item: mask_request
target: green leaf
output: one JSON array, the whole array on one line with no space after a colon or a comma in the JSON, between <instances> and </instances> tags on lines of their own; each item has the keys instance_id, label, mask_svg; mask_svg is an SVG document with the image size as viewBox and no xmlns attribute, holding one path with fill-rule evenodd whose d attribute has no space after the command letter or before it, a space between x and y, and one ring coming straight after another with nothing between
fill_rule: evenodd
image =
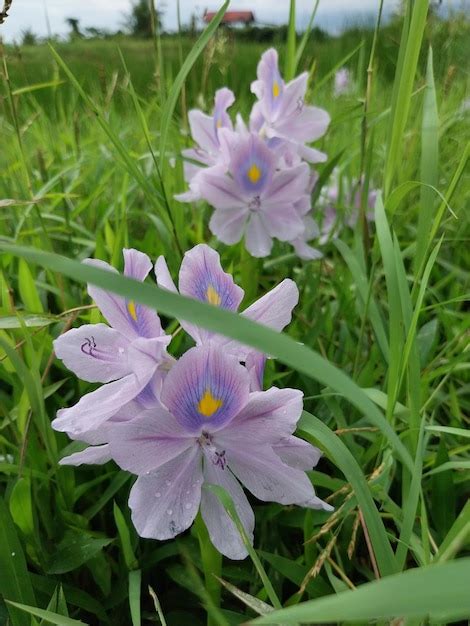
<instances>
[{"instance_id":1,"label":"green leaf","mask_svg":"<svg viewBox=\"0 0 470 626\"><path fill-rule=\"evenodd\" d=\"M47 326L61 320L61 318L53 316L46 317L33 314L23 314L20 312L15 316L0 316L0 329L16 329L24 327L40 327Z\"/></svg>"},{"instance_id":2,"label":"green leaf","mask_svg":"<svg viewBox=\"0 0 470 626\"><path fill-rule=\"evenodd\" d=\"M65 536L59 544L56 551L51 558L47 572L50 574L62 574L76 569L98 554L102 549L111 543L114 539L106 538L96 538L86 534L71 530L66 532Z\"/></svg>"},{"instance_id":3,"label":"green leaf","mask_svg":"<svg viewBox=\"0 0 470 626\"><path fill-rule=\"evenodd\" d=\"M465 505L453 524L445 538L439 547L437 558L438 562L443 562L452 559L458 552L461 548L468 544L470 537L470 501L467 501Z\"/></svg>"},{"instance_id":4,"label":"green leaf","mask_svg":"<svg viewBox=\"0 0 470 626\"><path fill-rule=\"evenodd\" d=\"M141 624L141 570L134 570L129 572L129 603L132 622L132 626L140 626Z\"/></svg>"},{"instance_id":5,"label":"green leaf","mask_svg":"<svg viewBox=\"0 0 470 626\"><path fill-rule=\"evenodd\" d=\"M275 608L280 608L281 604L273 587L271 582L266 573L262 564L247 535L244 527L240 519L232 499L225 489L218 485L204 483L203 488L215 495L220 501L239 532L244 544L253 563L260 577L267 595Z\"/></svg>"},{"instance_id":6,"label":"green leaf","mask_svg":"<svg viewBox=\"0 0 470 626\"><path fill-rule=\"evenodd\" d=\"M397 66L394 88L394 98L392 102L391 119L386 158L384 186L386 196L390 192L398 161L403 141L403 136L408 116L412 94L413 85L427 16L429 0L416 0L413 5L409 30L406 36L406 44L403 49L402 63ZM399 48L404 45L404 37ZM405 22L404 30L408 27Z\"/></svg>"},{"instance_id":7,"label":"green leaf","mask_svg":"<svg viewBox=\"0 0 470 626\"><path fill-rule=\"evenodd\" d=\"M272 613L268 616L255 619L252 624L273 624L281 621L286 624L304 623L347 622L359 621L364 624L370 620L387 620L395 618L423 618L429 615L431 619L449 621L466 618L470 613L470 595L468 591L468 582L470 578L470 557L448 563L413 569L379 580L365 584L351 591L346 591L333 596L310 601Z\"/></svg>"},{"instance_id":8,"label":"green leaf","mask_svg":"<svg viewBox=\"0 0 470 626\"><path fill-rule=\"evenodd\" d=\"M113 512L120 539L121 544L126 565L129 570L135 570L138 566L138 562L132 548L130 536L130 532L124 516L115 501L113 504Z\"/></svg>"},{"instance_id":9,"label":"green leaf","mask_svg":"<svg viewBox=\"0 0 470 626\"><path fill-rule=\"evenodd\" d=\"M295 0L290 0L289 19L287 31L286 53L285 66L285 77L286 83L294 78L296 66L296 42L297 38L296 31L296 4Z\"/></svg>"},{"instance_id":10,"label":"green leaf","mask_svg":"<svg viewBox=\"0 0 470 626\"><path fill-rule=\"evenodd\" d=\"M42 618L55 625L60 626L88 626L85 622L73 619L50 611L27 605L8 601L7 599L7 604L15 607L31 615ZM29 623L29 620L25 623Z\"/></svg>"},{"instance_id":11,"label":"green leaf","mask_svg":"<svg viewBox=\"0 0 470 626\"><path fill-rule=\"evenodd\" d=\"M31 497L31 483L29 478L25 477L21 477L16 482L10 494L9 505L11 515L14 522L26 536L31 536L34 532L34 528L33 507Z\"/></svg>"},{"instance_id":12,"label":"green leaf","mask_svg":"<svg viewBox=\"0 0 470 626\"><path fill-rule=\"evenodd\" d=\"M447 434L454 435L459 437L470 438L470 429L465 429L452 427L442 426L437 426L427 426L426 429L428 431Z\"/></svg>"},{"instance_id":13,"label":"green leaf","mask_svg":"<svg viewBox=\"0 0 470 626\"><path fill-rule=\"evenodd\" d=\"M316 352L298 343L283 333L279 333L230 311L225 310L113 273L71 260L59 255L0 242L0 248L11 253L60 272L77 280L94 284L107 290L155 309L161 313L189 321L204 328L220 333L265 352L292 368L316 380L337 392L358 408L372 424L380 429L401 460L409 470L413 471L413 462L409 453L391 426L386 421L382 413L367 396L362 389L345 374Z\"/></svg>"},{"instance_id":14,"label":"green leaf","mask_svg":"<svg viewBox=\"0 0 470 626\"><path fill-rule=\"evenodd\" d=\"M229 5L230 0L226 0L222 6L213 18L208 26L200 36L187 56L173 83L162 111L159 147L160 153L160 171L162 171L166 160L166 154L165 154L171 120L178 100L179 95L185 80L197 59L213 35L220 23Z\"/></svg>"},{"instance_id":15,"label":"green leaf","mask_svg":"<svg viewBox=\"0 0 470 626\"><path fill-rule=\"evenodd\" d=\"M18 273L18 284L21 300L27 309L35 313L43 313L43 308L36 286L35 281L28 265L23 259L20 259Z\"/></svg>"},{"instance_id":16,"label":"green leaf","mask_svg":"<svg viewBox=\"0 0 470 626\"><path fill-rule=\"evenodd\" d=\"M370 490L361 468L345 444L320 420L314 416L304 411L298 425L301 434L304 438L317 441L343 473L352 486L367 527L378 568L382 576L387 576L397 571L397 566L384 525L371 495Z\"/></svg>"},{"instance_id":17,"label":"green leaf","mask_svg":"<svg viewBox=\"0 0 470 626\"><path fill-rule=\"evenodd\" d=\"M0 497L0 596L6 600L17 601L29 604L35 604L35 598L23 551L13 522L4 500ZM30 618L10 605L8 611L13 626L30 626L31 622Z\"/></svg>"},{"instance_id":18,"label":"green leaf","mask_svg":"<svg viewBox=\"0 0 470 626\"><path fill-rule=\"evenodd\" d=\"M434 475L432 480L431 499L432 504L431 509L431 514L437 529L442 539L447 534L455 518L455 510L456 496L452 473L445 439L443 436L440 440L439 446L435 460ZM470 461L468 465L470 468Z\"/></svg>"},{"instance_id":19,"label":"green leaf","mask_svg":"<svg viewBox=\"0 0 470 626\"><path fill-rule=\"evenodd\" d=\"M426 88L424 93L423 114L421 137L421 180L431 186L437 187L439 182L439 123L433 67L433 51L429 47L426 76ZM429 237L431 230L435 201L435 197L431 188L424 185L421 189L420 209L418 216L418 224L414 265L417 271L420 267L429 243Z\"/></svg>"}]
</instances>

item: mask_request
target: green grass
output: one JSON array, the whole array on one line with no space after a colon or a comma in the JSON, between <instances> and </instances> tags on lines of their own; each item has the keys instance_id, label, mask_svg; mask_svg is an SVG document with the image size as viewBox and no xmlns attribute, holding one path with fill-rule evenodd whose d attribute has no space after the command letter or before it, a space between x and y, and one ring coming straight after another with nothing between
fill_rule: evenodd
<instances>
[{"instance_id":1,"label":"green grass","mask_svg":"<svg viewBox=\"0 0 470 626\"><path fill-rule=\"evenodd\" d=\"M372 32L355 29L336 39L308 40L297 67L312 72L309 98L332 114L330 131L318 145L330 158L318 171L326 173L333 159L351 182L361 175L382 191L368 238L359 226L326 247L323 261L303 264L278 242L269 260L253 261L239 247L218 245L207 228L209 207L181 205L172 196L185 189L180 159L173 170L167 160L189 144L186 116L188 106L210 108L213 91L226 83L239 96L234 110L247 114L253 102L248 88L265 45L220 35L210 40L182 82L176 78L195 41L162 38L162 72L156 77L155 46L146 41L79 41L68 44L4 50L4 78L0 104L0 442L0 623L23 624L169 624L240 624L261 615L260 623L363 623L405 616L408 624L446 624L469 616L468 592L470 541L468 317L469 273L469 165L470 113L461 109L469 95L470 25L460 18L445 24L426 14L426 2L419 0L402 38L400 22L379 30L372 55ZM326 455L311 475L318 492L336 506L333 515L254 501L256 525L253 557L242 562L222 561L209 549L201 520L175 541L162 543L138 538L131 524L126 498L133 479L111 463L101 467L58 467L58 458L76 446L48 425L58 409L75 403L90 386L71 375L52 355L52 340L72 325L100 321L84 290L87 279L159 310L171 331L178 315L266 350L277 358L268 363L266 383L299 388L305 393L305 409L298 434L321 447ZM215 246L251 301L287 276L296 279L302 297L286 336L273 333L236 316L133 281L107 276L78 262L91 255L120 266L122 246L138 247L154 258L163 253L176 273L183 252L201 241ZM345 61L356 79L353 93L335 100L332 93L333 71ZM283 68L295 68L298 45L290 32L289 42L279 42ZM191 344L180 333L171 344L176 356ZM237 517L226 494L215 491L230 514ZM285 611L276 618L269 614L282 606Z\"/></svg>"}]
</instances>

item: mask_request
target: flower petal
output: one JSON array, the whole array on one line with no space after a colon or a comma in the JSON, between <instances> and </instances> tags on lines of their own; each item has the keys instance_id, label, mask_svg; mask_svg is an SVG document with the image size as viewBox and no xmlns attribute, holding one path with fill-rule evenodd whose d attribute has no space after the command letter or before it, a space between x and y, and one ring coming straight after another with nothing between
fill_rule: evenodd
<instances>
[{"instance_id":1,"label":"flower petal","mask_svg":"<svg viewBox=\"0 0 470 626\"><path fill-rule=\"evenodd\" d=\"M303 395L301 391L294 389L280 389L273 387L266 391L251 392L246 405L240 412L217 436L218 440L223 447L229 448L243 446L245 441L261 445L268 444L277 444L289 437L295 430L303 408Z\"/></svg>"},{"instance_id":2,"label":"flower petal","mask_svg":"<svg viewBox=\"0 0 470 626\"><path fill-rule=\"evenodd\" d=\"M123 249L124 265L124 276L140 281L144 281L152 268L152 263L147 255L135 249Z\"/></svg>"},{"instance_id":3,"label":"flower petal","mask_svg":"<svg viewBox=\"0 0 470 626\"><path fill-rule=\"evenodd\" d=\"M191 134L195 142L204 150L210 153L216 153L218 150L218 143L215 130L213 117L207 115L199 110L196 109L189 111L188 116L190 126Z\"/></svg>"},{"instance_id":4,"label":"flower petal","mask_svg":"<svg viewBox=\"0 0 470 626\"><path fill-rule=\"evenodd\" d=\"M237 528L226 512L218 497L207 489L203 489L201 500L201 514L208 530L211 541L220 552L231 559L238 560L246 558L248 553ZM239 483L227 467L223 468L204 457L204 482L217 485L225 489L232 499L238 514L251 543L253 543L253 535L255 520L253 511Z\"/></svg>"},{"instance_id":5,"label":"flower petal","mask_svg":"<svg viewBox=\"0 0 470 626\"><path fill-rule=\"evenodd\" d=\"M244 291L234 283L233 277L222 269L219 255L215 250L204 244L199 244L185 254L181 266L179 277L179 288L181 294L212 304L221 308L233 311L237 310L244 295Z\"/></svg>"},{"instance_id":6,"label":"flower petal","mask_svg":"<svg viewBox=\"0 0 470 626\"><path fill-rule=\"evenodd\" d=\"M305 229L303 220L296 209L293 204L281 202L281 203L276 202L270 203L265 202L263 208L264 222L267 226L267 230L271 237L275 237L281 241L290 241L301 235Z\"/></svg>"},{"instance_id":7,"label":"flower petal","mask_svg":"<svg viewBox=\"0 0 470 626\"><path fill-rule=\"evenodd\" d=\"M132 488L129 499L129 505L132 511L132 520L138 533L142 537L164 540L173 538L188 528L193 522L199 507L201 496L202 473L200 448L196 445L167 463L151 474L139 477Z\"/></svg>"},{"instance_id":8,"label":"flower petal","mask_svg":"<svg viewBox=\"0 0 470 626\"><path fill-rule=\"evenodd\" d=\"M211 342L202 346L191 349L184 354L168 373L163 385L161 398L163 403L182 426L190 433L199 434L203 431L214 432L229 422L244 406L248 400L249 386L249 375L245 368L238 363L237 359L224 353L217 345Z\"/></svg>"},{"instance_id":9,"label":"flower petal","mask_svg":"<svg viewBox=\"0 0 470 626\"><path fill-rule=\"evenodd\" d=\"M275 203L293 203L300 199L305 194L309 184L309 167L305 162L297 166L277 172L273 179L272 183L263 197L263 203L269 200Z\"/></svg>"},{"instance_id":10,"label":"flower petal","mask_svg":"<svg viewBox=\"0 0 470 626\"><path fill-rule=\"evenodd\" d=\"M263 382L266 357L263 353L253 351L246 355L245 361L245 365L250 375L250 391L261 391L263 388Z\"/></svg>"},{"instance_id":11,"label":"flower petal","mask_svg":"<svg viewBox=\"0 0 470 626\"><path fill-rule=\"evenodd\" d=\"M202 173L198 178L199 190L202 197L210 204L218 210L232 210L246 207L246 201L240 191L239 187L232 178L225 174L224 169L214 167Z\"/></svg>"},{"instance_id":12,"label":"flower petal","mask_svg":"<svg viewBox=\"0 0 470 626\"><path fill-rule=\"evenodd\" d=\"M83 380L90 382L108 382L119 379L130 373L130 369L127 356L128 340L117 331L104 324L88 324L75 329L71 329L57 338L53 343L56 356L63 361L65 366Z\"/></svg>"},{"instance_id":13,"label":"flower petal","mask_svg":"<svg viewBox=\"0 0 470 626\"><path fill-rule=\"evenodd\" d=\"M149 338L161 335L162 331L159 317L155 311L132 301L127 301L123 298L114 295L89 283L88 292L100 309L102 313L111 326L130 340L140 336ZM127 267L130 271L136 272L138 276L142 275L142 271L146 262L137 251L125 251ZM95 259L86 259L84 263L109 271L116 272L114 268L102 261Z\"/></svg>"},{"instance_id":14,"label":"flower petal","mask_svg":"<svg viewBox=\"0 0 470 626\"><path fill-rule=\"evenodd\" d=\"M257 257L265 257L269 255L271 251L273 243L265 222L259 213L251 213L246 230L246 247L252 256Z\"/></svg>"},{"instance_id":15,"label":"flower petal","mask_svg":"<svg viewBox=\"0 0 470 626\"><path fill-rule=\"evenodd\" d=\"M155 264L155 269L154 269L158 286L171 292L177 293L177 289L169 271L168 266L164 257L165 256L159 256Z\"/></svg>"},{"instance_id":16,"label":"flower petal","mask_svg":"<svg viewBox=\"0 0 470 626\"><path fill-rule=\"evenodd\" d=\"M65 465L78 466L84 464L96 464L100 465L106 463L112 459L108 444L96 446L90 446L79 452L64 457L59 461L59 465Z\"/></svg>"},{"instance_id":17,"label":"flower petal","mask_svg":"<svg viewBox=\"0 0 470 626\"><path fill-rule=\"evenodd\" d=\"M96 429L119 410L119 408L135 397L146 383L139 383L134 373L123 378L106 384L96 390L81 397L78 403L69 408L59 410L56 417L52 422L52 426L55 430L69 433L72 438L80 439L80 435L88 431Z\"/></svg>"},{"instance_id":18,"label":"flower petal","mask_svg":"<svg viewBox=\"0 0 470 626\"><path fill-rule=\"evenodd\" d=\"M314 508L323 508L323 503L316 496L312 485L305 472L293 468L283 463L270 446L253 445L247 441L243 447L231 448L226 450L227 464L241 483L245 486L261 501L276 502L283 504L297 504Z\"/></svg>"},{"instance_id":19,"label":"flower petal","mask_svg":"<svg viewBox=\"0 0 470 626\"><path fill-rule=\"evenodd\" d=\"M298 302L299 297L299 293L296 283L290 279L284 279L282 282L248 307L242 314L252 320L265 325L275 330L280 331L289 324L292 318L292 311Z\"/></svg>"},{"instance_id":20,"label":"flower petal","mask_svg":"<svg viewBox=\"0 0 470 626\"><path fill-rule=\"evenodd\" d=\"M291 467L305 471L309 471L317 465L323 453L319 449L307 442L299 438L292 435L279 443L273 446L274 452L280 457L283 462Z\"/></svg>"},{"instance_id":21,"label":"flower petal","mask_svg":"<svg viewBox=\"0 0 470 626\"><path fill-rule=\"evenodd\" d=\"M235 209L229 212L227 211L215 210L210 220L209 227L212 233L216 236L219 241L228 245L232 245L239 242L242 236L248 216L248 209L244 207L240 209Z\"/></svg>"},{"instance_id":22,"label":"flower petal","mask_svg":"<svg viewBox=\"0 0 470 626\"><path fill-rule=\"evenodd\" d=\"M178 456L190 447L196 444L195 438L190 436L182 429L173 416L164 409L156 407L156 408L143 411L134 419L128 421L115 424L109 430L111 456L121 468L139 475L146 474L153 471Z\"/></svg>"},{"instance_id":23,"label":"flower petal","mask_svg":"<svg viewBox=\"0 0 470 626\"><path fill-rule=\"evenodd\" d=\"M244 195L250 198L255 195L263 194L264 190L270 187L274 172L277 158L274 153L269 149L264 141L255 132L248 135L242 136L232 150L232 157L230 163L230 171L238 188L242 190Z\"/></svg>"}]
</instances>

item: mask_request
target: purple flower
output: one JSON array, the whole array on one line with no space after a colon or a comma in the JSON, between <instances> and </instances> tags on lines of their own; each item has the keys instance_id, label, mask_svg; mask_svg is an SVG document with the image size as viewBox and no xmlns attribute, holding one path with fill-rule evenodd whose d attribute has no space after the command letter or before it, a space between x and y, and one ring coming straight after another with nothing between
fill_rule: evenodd
<instances>
[{"instance_id":1,"label":"purple flower","mask_svg":"<svg viewBox=\"0 0 470 626\"><path fill-rule=\"evenodd\" d=\"M335 97L348 93L351 88L351 76L349 70L346 68L342 68L335 73L334 82L334 93Z\"/></svg>"},{"instance_id":2,"label":"purple flower","mask_svg":"<svg viewBox=\"0 0 470 626\"><path fill-rule=\"evenodd\" d=\"M237 312L245 292L235 284L231 275L223 271L218 253L207 245L199 244L184 255L179 274L179 292L183 295L229 310ZM273 289L243 311L242 315L252 320L276 330L280 331L291 321L292 311L298 301L299 295L297 286L291 279L285 279ZM180 319L181 325L195 341L197 345L202 345L210 341L222 348L224 352L235 355L240 361L244 361L253 374L253 388L260 389L265 357L231 339L200 328ZM158 286L174 292L178 292L170 274L164 257L160 256L157 260L155 270Z\"/></svg>"},{"instance_id":3,"label":"purple flower","mask_svg":"<svg viewBox=\"0 0 470 626\"><path fill-rule=\"evenodd\" d=\"M200 508L212 542L220 552L233 559L243 559L248 555L238 532L215 495L202 488L205 483L220 485L230 494L249 538L253 541L254 515L241 484L260 500L327 510L332 508L317 497L305 470L313 467L319 459L319 451L293 436L302 408L302 393L296 390L272 388L265 392L251 392L248 372L235 358L220 350L218 346L210 343L190 350L174 365L164 381L161 396L163 407L144 411L132 421L115 424L110 432L110 454L122 468L138 475L129 499L133 522L140 536L163 540L172 538L189 528Z\"/></svg>"},{"instance_id":4,"label":"purple flower","mask_svg":"<svg viewBox=\"0 0 470 626\"><path fill-rule=\"evenodd\" d=\"M186 182L190 185L190 191L177 195L176 199L182 202L192 202L201 198L199 191L199 174L207 167L212 167L228 161L228 154L219 138L219 130L223 128L232 129L233 125L227 112L228 108L234 103L235 99L233 92L226 88L216 91L213 116L210 116L197 109L192 110L188 113L191 134L198 147L184 150L182 154L185 159L184 164L184 174Z\"/></svg>"},{"instance_id":5,"label":"purple flower","mask_svg":"<svg viewBox=\"0 0 470 626\"><path fill-rule=\"evenodd\" d=\"M289 169L276 170L278 156L256 135L251 133L239 138L232 150L228 174L221 168L213 168L201 174L199 188L201 195L216 209L210 221L209 227L221 242L228 244L235 244L245 235L247 249L254 257L264 257L270 253L274 236L282 241L291 241L303 232L303 223L296 210L294 204L304 195L308 184L309 168L305 163Z\"/></svg>"},{"instance_id":6,"label":"purple flower","mask_svg":"<svg viewBox=\"0 0 470 626\"><path fill-rule=\"evenodd\" d=\"M252 111L252 124L269 138L279 138L294 145L300 156L308 161L317 162L326 160L326 156L318 151L304 145L318 139L325 134L330 121L328 113L322 109L305 104L305 96L307 88L308 74L305 72L286 84L281 77L278 66L278 55L276 49L270 49L263 54L259 63L257 73L258 79L251 84L251 91L259 98Z\"/></svg>"},{"instance_id":7,"label":"purple flower","mask_svg":"<svg viewBox=\"0 0 470 626\"><path fill-rule=\"evenodd\" d=\"M111 326L103 324L85 325L61 335L54 343L55 354L80 378L89 382L106 383L96 390L82 397L77 404L69 408L60 410L52 424L56 430L67 432L71 437L86 441L86 434L97 429L114 415L125 404L142 394L155 376L162 378L164 373L159 369L169 358L165 351L170 339L162 329L159 318L155 311L139 304L114 295L90 284L87 290ZM152 267L149 257L133 249L125 249L123 253L125 262L124 275L143 282ZM108 271L117 272L108 263L90 259L85 262Z\"/></svg>"}]
</instances>

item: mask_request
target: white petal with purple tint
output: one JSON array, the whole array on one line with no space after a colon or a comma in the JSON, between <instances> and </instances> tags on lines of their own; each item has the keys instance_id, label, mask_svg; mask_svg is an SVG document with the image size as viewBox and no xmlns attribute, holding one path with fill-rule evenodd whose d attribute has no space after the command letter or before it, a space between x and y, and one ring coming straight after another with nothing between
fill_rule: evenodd
<instances>
[{"instance_id":1,"label":"white petal with purple tint","mask_svg":"<svg viewBox=\"0 0 470 626\"><path fill-rule=\"evenodd\" d=\"M201 497L202 471L201 453L198 446L194 446L149 475L139 476L130 493L129 504L132 511L132 520L137 531L141 537L164 540L173 538L191 526L198 511Z\"/></svg>"},{"instance_id":2,"label":"white petal with purple tint","mask_svg":"<svg viewBox=\"0 0 470 626\"><path fill-rule=\"evenodd\" d=\"M129 341L120 333L104 324L86 324L76 329L72 329L61 335L54 342L54 350L57 357L62 360L65 366L83 380L90 382L100 382L104 383L119 379L131 372L128 360L128 349Z\"/></svg>"}]
</instances>

